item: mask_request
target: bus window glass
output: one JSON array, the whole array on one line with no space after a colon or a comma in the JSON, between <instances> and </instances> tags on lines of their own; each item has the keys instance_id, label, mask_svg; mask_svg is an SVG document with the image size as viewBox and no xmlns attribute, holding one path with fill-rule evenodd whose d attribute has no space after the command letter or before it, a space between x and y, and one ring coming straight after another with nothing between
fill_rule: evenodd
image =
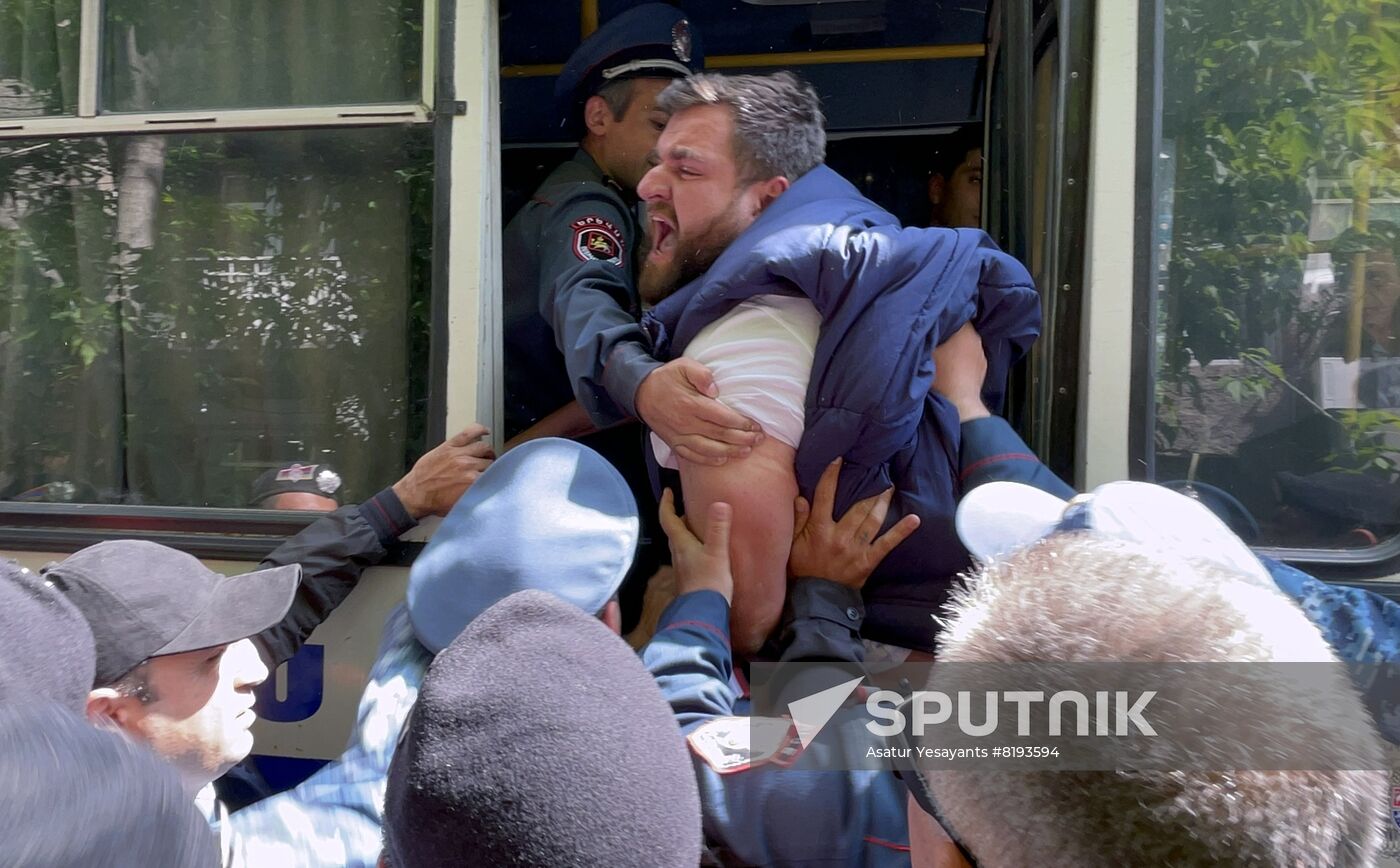
<instances>
[{"instance_id":1,"label":"bus window glass","mask_svg":"<svg viewBox=\"0 0 1400 868\"><path fill-rule=\"evenodd\" d=\"M0 142L0 386L0 500L246 507L252 482L263 470L293 461L330 462L344 478L344 498L361 499L401 473L423 426L431 174L429 129L425 127L31 140Z\"/></svg>"},{"instance_id":2,"label":"bus window glass","mask_svg":"<svg viewBox=\"0 0 1400 868\"><path fill-rule=\"evenodd\" d=\"M72 114L77 104L79 33L78 3L61 0L0 0L0 118L9 118Z\"/></svg>"},{"instance_id":3,"label":"bus window glass","mask_svg":"<svg viewBox=\"0 0 1400 868\"><path fill-rule=\"evenodd\" d=\"M256 0L238 3L184 0L151 3L144 0L107 0L103 5L103 110L118 112L146 112L188 109L250 108L407 102L419 100L423 17L421 0L367 3L342 0Z\"/></svg>"},{"instance_id":4,"label":"bus window glass","mask_svg":"<svg viewBox=\"0 0 1400 868\"><path fill-rule=\"evenodd\" d=\"M1232 515L1232 522L1257 545L1325 549L1369 547L1396 535L1400 523L1400 270L1400 164L1395 157L1400 113L1400 0L1307 0L1282 4L1268 0L1164 0L1161 142L1154 155L1152 270L1156 321L1153 458L1157 480L1188 485Z\"/></svg>"}]
</instances>

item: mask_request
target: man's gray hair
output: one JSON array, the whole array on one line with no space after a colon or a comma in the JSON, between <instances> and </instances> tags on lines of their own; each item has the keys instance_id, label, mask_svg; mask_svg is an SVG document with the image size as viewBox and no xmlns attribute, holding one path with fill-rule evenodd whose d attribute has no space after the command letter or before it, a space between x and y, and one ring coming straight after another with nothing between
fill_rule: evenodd
<instances>
[{"instance_id":1,"label":"man's gray hair","mask_svg":"<svg viewBox=\"0 0 1400 868\"><path fill-rule=\"evenodd\" d=\"M1378 771L953 771L926 764L930 787L952 831L983 866L1070 865L1280 866L1372 864L1380 845L1386 775ZM1022 663L1336 662L1335 655L1298 606L1278 592L1209 564L1185 561L1133 544L1080 532L1056 534L981 570L953 595L938 646L939 662ZM1333 723L1345 715L1358 722L1351 736L1374 770L1383 768L1378 741L1356 691L1340 664L1312 696L1272 693L1271 719L1252 721L1261 738L1309 746L1347 737ZM1230 708L1240 699L1230 687L1202 682L1197 708Z\"/></svg>"},{"instance_id":2,"label":"man's gray hair","mask_svg":"<svg viewBox=\"0 0 1400 868\"><path fill-rule=\"evenodd\" d=\"M698 73L672 83L660 95L657 106L671 116L686 108L709 105L721 105L729 108L734 122L733 146L742 180L752 182L782 175L792 182L824 161L826 144L825 121L819 98L811 85L788 71L765 76Z\"/></svg>"}]
</instances>

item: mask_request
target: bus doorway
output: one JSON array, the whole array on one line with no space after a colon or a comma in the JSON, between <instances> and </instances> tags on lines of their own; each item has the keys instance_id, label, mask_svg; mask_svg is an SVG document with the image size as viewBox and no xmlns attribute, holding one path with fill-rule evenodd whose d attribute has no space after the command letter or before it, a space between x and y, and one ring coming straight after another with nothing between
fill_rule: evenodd
<instances>
[{"instance_id":1,"label":"bus doorway","mask_svg":"<svg viewBox=\"0 0 1400 868\"><path fill-rule=\"evenodd\" d=\"M950 219L944 204L953 173L979 189L956 225L981 225L1004 248L1030 266L1044 297L1046 333L1031 359L1016 372L1006 412L1057 473L1070 480L1074 474L1079 292L1082 278L1083 165L1087 158L1089 11L1069 2L1001 3L990 0L909 4L877 1L804 3L749 1L729 4L679 4L704 45L706 71L765 73L787 68L813 84L822 100L828 128L827 163L907 226L942 224ZM551 170L572 156L579 142L563 135L553 88L564 61L593 27L638 5L634 2L558 0L530 4L505 0L500 4L502 225L506 225Z\"/></svg>"}]
</instances>

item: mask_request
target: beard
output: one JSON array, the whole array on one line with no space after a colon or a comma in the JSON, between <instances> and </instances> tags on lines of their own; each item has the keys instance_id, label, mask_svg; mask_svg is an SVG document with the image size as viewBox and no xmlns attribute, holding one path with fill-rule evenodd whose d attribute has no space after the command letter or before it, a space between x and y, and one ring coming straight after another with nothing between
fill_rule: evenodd
<instances>
[{"instance_id":1,"label":"beard","mask_svg":"<svg viewBox=\"0 0 1400 868\"><path fill-rule=\"evenodd\" d=\"M654 262L649 255L653 242L652 229L648 230L638 282L639 295L646 306L655 306L679 289L704 274L719 256L745 228L740 217L740 203L737 199L731 203L726 211L717 216L695 233L682 232L678 229L671 256L663 262ZM673 221L675 215L667 214Z\"/></svg>"}]
</instances>

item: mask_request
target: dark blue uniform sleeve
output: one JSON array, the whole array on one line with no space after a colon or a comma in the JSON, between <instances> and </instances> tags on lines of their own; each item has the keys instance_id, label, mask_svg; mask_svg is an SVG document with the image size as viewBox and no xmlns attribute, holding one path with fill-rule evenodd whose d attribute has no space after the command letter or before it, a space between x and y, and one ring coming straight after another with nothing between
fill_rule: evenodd
<instances>
[{"instance_id":1,"label":"dark blue uniform sleeve","mask_svg":"<svg viewBox=\"0 0 1400 868\"><path fill-rule=\"evenodd\" d=\"M652 639L641 652L642 661L657 681L684 731L712 717L734 714L739 693L733 684L732 653L730 647L728 603L721 594L710 590L681 595L664 610Z\"/></svg>"},{"instance_id":2,"label":"dark blue uniform sleeve","mask_svg":"<svg viewBox=\"0 0 1400 868\"><path fill-rule=\"evenodd\" d=\"M635 292L632 263L635 227L621 200L598 185L577 185L575 194L551 208L540 238L539 313L551 326L575 395L596 425L603 427L625 420L634 414L634 392L642 377L660 363L646 364L646 338L638 322L640 311ZM625 345L626 349L613 360L614 353ZM608 384L618 392L610 396Z\"/></svg>"},{"instance_id":3,"label":"dark blue uniform sleeve","mask_svg":"<svg viewBox=\"0 0 1400 868\"><path fill-rule=\"evenodd\" d=\"M959 488L964 493L990 481L1012 481L1029 485L1061 498L1070 499L1077 493L1048 469L1024 442L1005 419L994 415L961 424L960 467Z\"/></svg>"},{"instance_id":4,"label":"dark blue uniform sleeve","mask_svg":"<svg viewBox=\"0 0 1400 868\"><path fill-rule=\"evenodd\" d=\"M302 569L302 577L291 607L283 620L259 634L256 639L269 663L276 665L288 660L298 652L309 636L353 590L365 569L378 563L385 557L388 548L399 535L416 525L390 487L361 505L343 507L320 518L272 552L261 564L263 568L299 564Z\"/></svg>"},{"instance_id":5,"label":"dark blue uniform sleeve","mask_svg":"<svg viewBox=\"0 0 1400 868\"><path fill-rule=\"evenodd\" d=\"M819 578L800 578L792 583L787 602L788 615L784 621L780 642L780 662L803 662L824 661L858 663L864 661L864 647L859 632L865 613L864 602L859 591Z\"/></svg>"},{"instance_id":6,"label":"dark blue uniform sleeve","mask_svg":"<svg viewBox=\"0 0 1400 868\"><path fill-rule=\"evenodd\" d=\"M841 763L814 743L793 768L765 765L726 774L719 773L692 750L702 802L706 838L728 864L771 866L900 866L909 864L905 790L902 783L888 771L840 771ZM746 711L733 682L728 627L728 605L718 593L699 592L679 597L663 614L654 637L641 656L656 678L687 736L709 721ZM791 622L784 628L794 650L783 660L809 660L833 653L839 659L858 659L860 608L853 620L846 611L859 606L859 597L833 583L807 578L794 584Z\"/></svg>"}]
</instances>

